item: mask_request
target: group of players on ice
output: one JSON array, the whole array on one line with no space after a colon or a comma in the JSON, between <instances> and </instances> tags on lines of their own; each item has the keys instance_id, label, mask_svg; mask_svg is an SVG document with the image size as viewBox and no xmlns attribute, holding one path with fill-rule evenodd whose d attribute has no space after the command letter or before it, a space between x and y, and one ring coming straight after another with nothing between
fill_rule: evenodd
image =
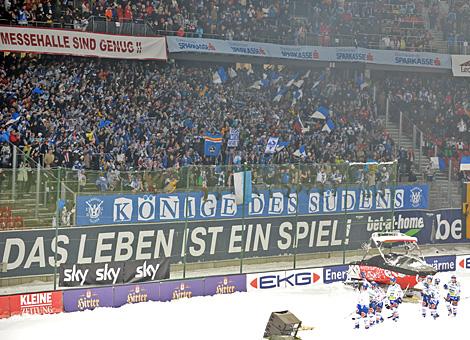
<instances>
[{"instance_id":1,"label":"group of players on ice","mask_svg":"<svg viewBox=\"0 0 470 340\"><path fill-rule=\"evenodd\" d=\"M398 308L402 301L404 293L394 276L390 279L390 283L386 291L375 282L369 282L363 277L361 283L358 287L358 300L356 308L356 312L353 317L355 329L359 329L361 322L366 330L375 324L383 322L382 309L384 307L391 312L387 318L397 322L399 318ZM436 320L439 316L437 309L440 301L441 291L440 278L428 275L423 282L423 287L421 291L422 316L426 317L429 309L430 316ZM457 316L457 308L460 298L460 284L457 280L456 276L452 275L450 281L442 286L446 293L444 299L448 312L448 316L453 317Z\"/></svg>"}]
</instances>

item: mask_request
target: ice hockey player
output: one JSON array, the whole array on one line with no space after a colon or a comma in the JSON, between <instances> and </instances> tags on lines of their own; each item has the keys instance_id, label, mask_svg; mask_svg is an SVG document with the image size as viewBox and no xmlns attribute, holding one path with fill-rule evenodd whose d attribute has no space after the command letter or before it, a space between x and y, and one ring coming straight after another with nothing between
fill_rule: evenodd
<instances>
[{"instance_id":1,"label":"ice hockey player","mask_svg":"<svg viewBox=\"0 0 470 340\"><path fill-rule=\"evenodd\" d=\"M384 321L381 313L383 308L383 302L385 299L385 293L383 289L374 281L371 282L370 299L370 307L369 311L370 323L372 325L375 323L379 323Z\"/></svg>"},{"instance_id":2,"label":"ice hockey player","mask_svg":"<svg viewBox=\"0 0 470 340\"><path fill-rule=\"evenodd\" d=\"M457 280L455 275L452 275L450 281L446 284L444 284L444 289L449 291L448 292L446 298L445 296L446 305L448 312L449 316L453 315L455 317L457 313L457 309L458 303L460 299L460 284Z\"/></svg>"},{"instance_id":3,"label":"ice hockey player","mask_svg":"<svg viewBox=\"0 0 470 340\"><path fill-rule=\"evenodd\" d=\"M356 315L352 318L355 322L355 329L359 329L361 320L364 324L364 328L367 329L369 328L369 321L368 314L370 301L370 297L368 289L369 289L369 284L364 282L359 289L358 301L356 307Z\"/></svg>"},{"instance_id":4,"label":"ice hockey player","mask_svg":"<svg viewBox=\"0 0 470 340\"><path fill-rule=\"evenodd\" d=\"M430 307L430 300L432 288L432 283L433 279L431 275L428 275L423 283L423 288L421 292L422 304L422 316L426 318L427 312L427 311Z\"/></svg>"},{"instance_id":5,"label":"ice hockey player","mask_svg":"<svg viewBox=\"0 0 470 340\"><path fill-rule=\"evenodd\" d=\"M435 279L434 277L434 284L432 284L430 288L429 305L430 313L433 318L433 319L437 319L439 316L438 311L437 313L437 308L439 304L440 294L439 289L440 291L440 279L436 277Z\"/></svg>"},{"instance_id":6,"label":"ice hockey player","mask_svg":"<svg viewBox=\"0 0 470 340\"><path fill-rule=\"evenodd\" d=\"M390 284L387 290L386 296L388 300L388 305L386 305L387 309L390 309L392 313L391 317L393 321L397 322L399 317L398 311L398 307L399 305L402 301L403 296L403 292L400 286L396 281L396 277L392 277L390 280Z\"/></svg>"}]
</instances>

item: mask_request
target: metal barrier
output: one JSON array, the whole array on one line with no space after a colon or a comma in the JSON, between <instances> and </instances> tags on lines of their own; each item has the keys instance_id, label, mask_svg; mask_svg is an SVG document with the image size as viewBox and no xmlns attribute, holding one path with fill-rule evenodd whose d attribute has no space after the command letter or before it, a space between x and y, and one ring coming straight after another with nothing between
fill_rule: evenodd
<instances>
[{"instance_id":1,"label":"metal barrier","mask_svg":"<svg viewBox=\"0 0 470 340\"><path fill-rule=\"evenodd\" d=\"M362 179L357 179L358 173L364 165L336 164L304 164L300 162L296 164L266 165L233 165L191 166L152 171L120 171L113 169L99 171L79 169L49 168L42 165L43 159L34 159L11 144L11 168L1 168L0 189L2 193L0 205L12 207L14 217L18 217L18 223L8 223L3 229L12 230L26 228L64 226L73 225L76 219L75 208L77 195L100 195L144 193L148 194L169 193L202 192L205 200L210 193L234 192L234 174L244 169L251 170L253 192L278 189L286 190L290 193L313 189L334 190L339 187L366 187L370 181L372 186L396 185L396 167L387 164L389 175L388 183L374 183L378 178L369 179L363 175ZM370 173L375 175L378 165L369 165ZM320 182L318 177L321 171L324 177Z\"/></svg>"},{"instance_id":2,"label":"metal barrier","mask_svg":"<svg viewBox=\"0 0 470 340\"><path fill-rule=\"evenodd\" d=\"M280 38L279 34L275 33L270 30L260 30L253 39L248 40L275 44L325 46L338 47L361 47L375 49L393 49L395 48L385 46L383 42L383 38L396 35L385 33L359 33L355 35L347 34L333 34L326 36L318 33L306 32L302 36L295 39L291 38ZM153 26L152 22L144 19L135 19L131 21L111 21L99 16L90 16L87 20L81 23L70 23L30 21L25 25L18 25L23 26L84 30L92 32L113 34L147 36L174 36L179 34L179 32L170 30L161 30ZM457 54L470 54L470 49L467 42L460 42L453 44L449 44L445 50L441 50L441 45L435 46L432 40L421 46L407 46L404 48L397 48L396 50L415 52L435 52ZM186 30L184 37L194 37L198 38L219 39L226 40L231 38L223 34L190 32ZM16 26L16 24L4 19L0 19L0 25L7 25ZM411 34L404 37L407 39L419 39L422 37Z\"/></svg>"},{"instance_id":3,"label":"metal barrier","mask_svg":"<svg viewBox=\"0 0 470 340\"><path fill-rule=\"evenodd\" d=\"M61 168L57 168L53 169L44 167L39 161L12 144L7 144L10 148L10 168L0 168L0 206L11 208L13 212L10 220L0 224L0 230L16 230L25 228L50 227L62 224L56 220L60 218L57 207L60 202L70 202L69 205L73 206L75 200L76 194L67 186L67 182L63 179L64 174Z\"/></svg>"}]
</instances>

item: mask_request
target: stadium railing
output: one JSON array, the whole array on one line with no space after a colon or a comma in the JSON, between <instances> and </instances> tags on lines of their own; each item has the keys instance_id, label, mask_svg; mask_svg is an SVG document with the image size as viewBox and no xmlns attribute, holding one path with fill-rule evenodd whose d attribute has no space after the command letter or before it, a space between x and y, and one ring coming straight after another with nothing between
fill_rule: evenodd
<instances>
[{"instance_id":1,"label":"stadium railing","mask_svg":"<svg viewBox=\"0 0 470 340\"><path fill-rule=\"evenodd\" d=\"M102 171L44 167L18 148L12 146L11 168L0 168L0 189L1 193L0 206L11 210L16 217L22 217L22 223L5 225L3 229L41 228L48 227L73 225L77 217L72 214L68 220L62 215L65 206L66 212L74 211L77 195L142 194L158 194L182 192L201 192L205 195L211 193L234 192L233 174L244 169L251 170L253 193L263 190L287 190L291 192L316 189L325 190L335 190L338 186L356 188L363 186L357 178L357 167L347 163L329 164L307 164L300 162L294 164L246 165L197 165L151 171L119 171L108 169ZM397 182L396 169L390 169L389 185L393 186ZM324 170L327 178L324 184L317 183L317 172ZM341 183L333 181L332 175L336 168L342 176ZM370 165L371 171L376 171L376 165Z\"/></svg>"},{"instance_id":2,"label":"stadium railing","mask_svg":"<svg viewBox=\"0 0 470 340\"><path fill-rule=\"evenodd\" d=\"M434 45L432 40L426 41L426 43L415 46L405 46L405 48L396 48L384 46L383 38L401 36L391 33L359 33L355 35L347 34L332 33L325 36L319 33L305 32L302 36L295 39L293 37L283 38L277 33L270 30L265 30L257 33L255 38L247 40L267 43L291 45L291 44L318 46L343 47L361 47L375 49L386 49L417 52L432 52L470 54L470 48L467 42L460 42L453 44L449 44L448 48L443 48L439 45ZM153 26L148 20L138 19L131 21L108 21L105 17L91 16L86 21L78 23L47 22L35 21L28 21L27 25L19 25L4 19L0 19L0 25L19 26L26 27L28 26L42 28L72 29L100 33L145 36L174 36L178 35L178 31L166 30L161 30ZM184 37L191 38L201 38L226 40L229 38L223 34L214 34L206 33L200 34L196 32L184 31ZM406 40L422 40L416 28L410 28L410 33L405 36Z\"/></svg>"}]
</instances>

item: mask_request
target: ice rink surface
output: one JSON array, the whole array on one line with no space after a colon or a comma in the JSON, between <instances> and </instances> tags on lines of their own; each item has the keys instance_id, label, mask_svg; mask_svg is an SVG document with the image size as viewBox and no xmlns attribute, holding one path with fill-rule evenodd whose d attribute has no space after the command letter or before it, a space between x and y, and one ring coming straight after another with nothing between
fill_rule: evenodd
<instances>
[{"instance_id":1,"label":"ice rink surface","mask_svg":"<svg viewBox=\"0 0 470 340\"><path fill-rule=\"evenodd\" d=\"M400 307L400 320L396 323L388 319L382 324L376 325L369 329L353 330L353 323L349 314L354 310L356 301L355 292L341 283L312 286L308 288L296 288L259 291L185 299L169 302L150 302L131 305L125 305L120 308L101 308L91 311L58 314L54 315L34 315L16 316L9 319L0 320L0 340L46 339L50 340L97 339L143 339L162 340L173 339L222 340L227 339L248 340L262 339L265 327L271 312L276 311L289 310L299 318L304 325L315 326L315 330L298 332L302 339L346 339L377 340L415 338L433 339L438 338L467 338L470 315L470 273L457 275L462 287L462 296L457 317L448 317L443 300L439 306L440 318L433 320L429 316L423 320L419 303L403 303ZM440 273L441 283L447 282L451 273ZM383 313L388 316L388 310Z\"/></svg>"}]
</instances>

